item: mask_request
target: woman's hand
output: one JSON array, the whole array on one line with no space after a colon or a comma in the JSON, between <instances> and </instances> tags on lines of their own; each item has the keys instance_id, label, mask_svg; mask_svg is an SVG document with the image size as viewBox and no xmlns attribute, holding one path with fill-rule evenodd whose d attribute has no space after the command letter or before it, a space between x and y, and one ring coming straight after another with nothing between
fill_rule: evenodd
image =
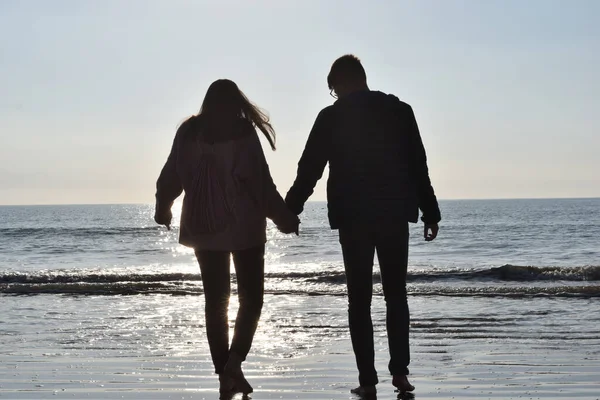
<instances>
[{"instance_id":1,"label":"woman's hand","mask_svg":"<svg viewBox=\"0 0 600 400\"><path fill-rule=\"evenodd\" d=\"M170 209L163 213L155 213L154 218L154 219L157 224L166 226L166 227L169 231L170 229L172 218L172 213Z\"/></svg>"}]
</instances>

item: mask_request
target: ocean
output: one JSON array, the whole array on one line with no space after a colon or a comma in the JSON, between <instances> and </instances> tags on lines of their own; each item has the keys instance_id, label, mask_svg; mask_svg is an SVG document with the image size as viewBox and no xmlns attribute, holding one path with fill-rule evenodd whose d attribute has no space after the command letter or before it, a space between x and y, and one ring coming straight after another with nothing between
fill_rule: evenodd
<instances>
[{"instance_id":1,"label":"ocean","mask_svg":"<svg viewBox=\"0 0 600 400\"><path fill-rule=\"evenodd\" d=\"M410 295L600 297L600 199L555 200L481 200L441 201L443 219L438 239L430 243L422 239L422 224L411 224L409 287ZM9 294L170 294L198 294L202 292L201 279L193 251L177 243L178 221L174 221L174 229L170 231L153 223L153 205L63 205L57 206L0 206L0 293ZM337 232L328 228L325 202L311 202L302 216L301 236L283 235L270 225L266 261L266 287L268 293L343 295L346 289Z\"/></svg>"},{"instance_id":2,"label":"ocean","mask_svg":"<svg viewBox=\"0 0 600 400\"><path fill-rule=\"evenodd\" d=\"M189 398L203 398L208 392L189 392L197 380L212 373L204 331L202 279L192 250L177 244L178 221L170 232L153 222L153 205L61 205L57 206L0 206L0 398L126 398ZM478 398L517 398L529 393L531 398L543 398L544 388L565 390L565 398L597 399L600 395L600 379L595 371L600 367L600 199L526 199L518 200L441 200L442 219L438 239L426 243L422 237L422 224L411 224L408 286L413 356L411 371L419 373L428 398L450 398L448 394ZM301 216L300 236L282 234L269 224L266 256L265 301L263 316L248 364L257 377L278 377L271 392L268 379L262 380L264 398L286 398L285 377L295 371L298 398L339 398L348 398L344 378L350 387L356 380L346 323L345 280L337 232L329 229L325 202L310 202ZM385 312L376 262L373 309L380 373L385 375ZM345 360L334 364L331 380L309 371L320 371L316 366L340 356ZM298 383L297 365L309 365L303 374L305 384ZM445 394L442 381L451 377L453 383ZM237 305L232 299L230 314L233 321ZM173 362L152 367L158 358ZM259 389L253 398L262 398Z\"/></svg>"}]
</instances>

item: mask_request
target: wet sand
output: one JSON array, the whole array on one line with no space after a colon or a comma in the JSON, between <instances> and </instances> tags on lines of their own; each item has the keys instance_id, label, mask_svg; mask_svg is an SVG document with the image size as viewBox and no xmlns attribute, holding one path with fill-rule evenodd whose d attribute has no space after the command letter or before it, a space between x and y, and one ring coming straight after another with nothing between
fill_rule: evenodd
<instances>
[{"instance_id":1,"label":"wet sand","mask_svg":"<svg viewBox=\"0 0 600 400\"><path fill-rule=\"evenodd\" d=\"M63 298L63 312L72 318L58 318L54 326L41 329L35 320L28 320L25 309L17 310L12 318L22 317L17 335L4 334L0 362L0 399L218 399L217 380L213 372L204 334L201 297L186 296L98 297L91 298ZM423 297L412 299L412 350L411 381L416 387L414 399L600 399L600 334L596 332L598 313L594 300L529 300ZM252 351L245 365L246 376L255 389L251 399L355 399L348 391L357 384L357 375L345 322L345 298L324 296L267 296L262 320ZM373 308L379 374L378 399L398 399L386 370L387 358L383 304L375 298ZM28 309L35 310L44 306L44 297L28 298ZM523 307L522 301L530 301L528 315L516 315L511 308L518 301L519 310ZM25 297L3 297L3 301L18 303ZM569 324L564 323L563 311L569 311ZM572 309L589 310L573 314Z\"/></svg>"},{"instance_id":2,"label":"wet sand","mask_svg":"<svg viewBox=\"0 0 600 400\"><path fill-rule=\"evenodd\" d=\"M46 362L18 362L6 360L13 368L4 370L0 397L8 399L42 399L46 398L107 399L218 399L217 380L212 373L209 360L198 361L187 358L121 358L98 359L75 363L70 359L55 359L44 357ZM600 386L596 364L588 360L571 360L564 358L545 357L541 360L528 361L506 354L492 362L474 359L451 366L438 359L438 363L424 360L420 357L432 358L426 353L416 353L416 360L421 366L413 368L412 382L417 387L414 393L415 399L450 399L454 398L493 399L598 399ZM356 381L352 355L346 352L339 354L300 357L295 359L277 360L256 356L249 358L246 367L247 378L255 387L252 399L345 399L358 398L348 393ZM396 399L399 395L393 391L390 377L384 376L378 386L378 399ZM478 348L479 356L483 349Z\"/></svg>"}]
</instances>

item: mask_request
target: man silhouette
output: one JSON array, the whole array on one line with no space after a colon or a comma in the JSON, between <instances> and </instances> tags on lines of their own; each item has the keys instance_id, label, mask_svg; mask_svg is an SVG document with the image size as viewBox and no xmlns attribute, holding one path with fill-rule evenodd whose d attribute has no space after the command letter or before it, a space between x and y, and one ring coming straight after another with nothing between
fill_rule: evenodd
<instances>
[{"instance_id":1,"label":"man silhouette","mask_svg":"<svg viewBox=\"0 0 600 400\"><path fill-rule=\"evenodd\" d=\"M305 203L312 193L317 182L322 176L325 166L329 162L329 176L327 184L328 215L331 228L338 229L347 281L349 324L351 339L359 373L359 387L351 390L355 394L364 395L375 394L378 379L374 364L373 328L371 319L372 275L375 250L379 260L383 292L386 304L386 324L390 355L389 370L393 377L392 383L402 393L415 389L407 380L409 360L409 313L406 289L409 232L408 222L417 222L421 208L425 241L431 241L437 236L440 211L429 177L425 151L412 108L394 96L369 89L365 71L359 59L353 55L345 55L334 61L327 79L331 95L337 99L334 104L323 109L317 117L298 165L297 176L286 197L286 204L297 214L301 214Z\"/></svg>"}]
</instances>

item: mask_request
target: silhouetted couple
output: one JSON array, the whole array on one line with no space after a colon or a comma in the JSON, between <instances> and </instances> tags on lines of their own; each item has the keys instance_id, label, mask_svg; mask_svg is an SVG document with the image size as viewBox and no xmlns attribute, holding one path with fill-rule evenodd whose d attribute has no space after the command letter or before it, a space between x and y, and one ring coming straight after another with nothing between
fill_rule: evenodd
<instances>
[{"instance_id":1,"label":"silhouetted couple","mask_svg":"<svg viewBox=\"0 0 600 400\"><path fill-rule=\"evenodd\" d=\"M425 152L412 108L394 96L369 89L364 69L359 59L352 55L345 55L334 61L327 79L331 95L338 100L320 112L310 133L298 167L297 176L284 201L273 182L256 130L260 130L275 150L275 134L265 113L250 102L231 80L217 80L209 87L199 113L186 120L177 131L170 154L157 182L155 221L170 227L172 203L184 191L179 243L194 248L200 267L204 289L207 335L215 372L219 374L220 392L225 395L236 392L251 393L253 389L244 377L241 366L250 349L263 306L266 218L270 218L282 233L298 233L299 215L328 163L329 175L327 186L328 214L331 229L338 229L347 280L350 333L359 373L359 386L351 392L361 395L375 394L378 379L374 364L373 328L371 319L372 277L375 250L379 261L383 291L387 309L386 321L390 355L389 370L393 377L393 385L401 392L415 390L407 379L409 361L409 313L406 289L408 254L409 222L417 222L421 208L425 241L433 240L437 236L440 211L429 177ZM230 257L232 253L237 278L239 305L233 339L229 343L227 311L230 294Z\"/></svg>"}]
</instances>

